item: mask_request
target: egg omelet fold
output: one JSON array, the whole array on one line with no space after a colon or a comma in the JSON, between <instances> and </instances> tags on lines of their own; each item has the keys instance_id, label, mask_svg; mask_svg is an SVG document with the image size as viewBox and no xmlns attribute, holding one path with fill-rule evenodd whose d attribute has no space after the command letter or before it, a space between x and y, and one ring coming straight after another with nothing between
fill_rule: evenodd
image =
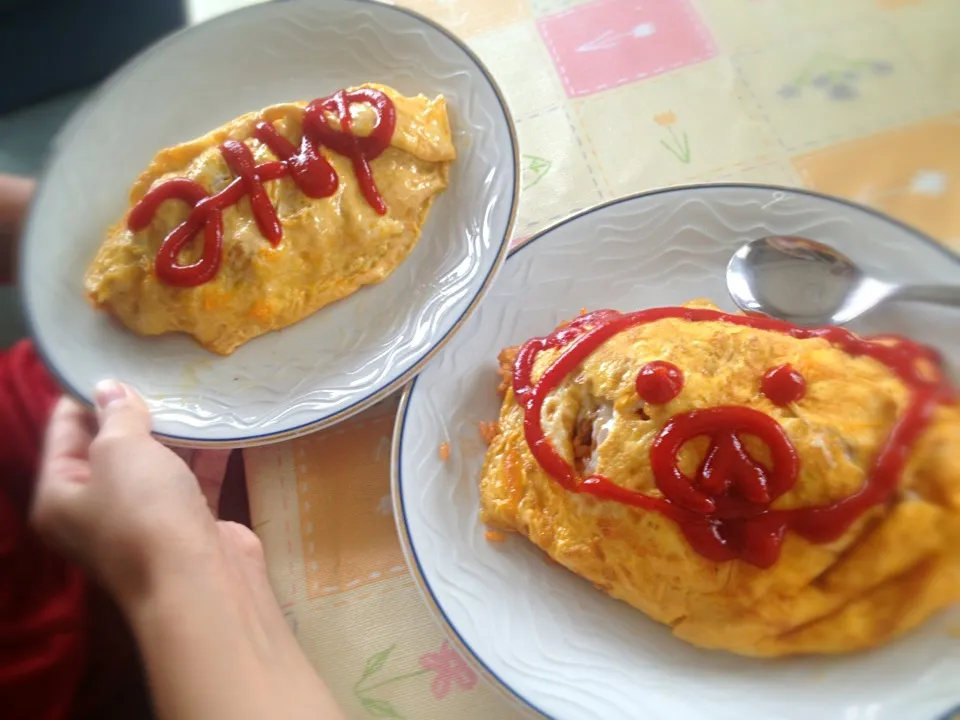
<instances>
[{"instance_id":1,"label":"egg omelet fold","mask_svg":"<svg viewBox=\"0 0 960 720\"><path fill-rule=\"evenodd\" d=\"M523 411L506 381L497 432L490 444L480 478L481 519L493 529L519 532L563 566L671 628L676 637L695 645L752 656L850 652L878 646L916 626L960 597L960 405L938 405L928 427L911 450L897 490L889 502L866 512L835 543L813 544L788 529L778 562L764 570L737 559L716 564L692 549L678 525L661 514L564 490L536 461L524 439ZM563 458L582 474L600 473L619 486L660 497L651 469L650 450L653 440L671 417L701 407L746 406L770 415L782 425L801 459L799 480L771 506L784 509L826 505L855 493L862 485L876 453L909 401L909 390L888 367L868 357L854 357L821 339L796 340L783 334L724 323L666 319L622 331L601 345L547 397L542 417L547 436ZM642 366L656 359L672 363L682 370L686 381L678 397L663 405L643 404L633 382ZM763 372L788 362L805 378L808 393L798 402L778 408L758 391ZM679 456L680 470L693 476L708 450L700 437L686 444ZM535 359L534 380L542 374L558 351L546 350ZM502 371L508 381L517 349L506 349L501 356ZM764 453L747 437L762 462ZM714 307L702 300L689 306Z\"/></svg>"},{"instance_id":2,"label":"egg omelet fold","mask_svg":"<svg viewBox=\"0 0 960 720\"><path fill-rule=\"evenodd\" d=\"M263 185L283 228L281 242L275 247L261 235L247 197L223 211L224 235L221 266L213 280L195 287L174 287L158 280L154 267L157 251L167 235L190 215L187 204L169 200L161 204L151 224L137 233L127 229L127 214L110 229L85 277L85 291L94 305L113 314L134 333L147 336L175 332L187 333L206 349L225 356L253 337L291 325L335 301L388 277L415 247L432 201L446 188L450 163L456 158L444 98L404 97L387 86L365 84L388 95L396 109L396 125L388 149L370 162L373 178L388 211L381 217L363 197L351 160L323 146L320 151L336 171L340 183L331 197L310 198L288 177L266 181ZM171 178L189 178L211 193L219 192L234 179L218 146L230 139L246 144L258 164L279 159L254 136L254 125L264 120L295 146L300 146L305 102L274 105L235 119L197 139L161 151L134 184L129 198L131 208L152 188ZM369 104L350 105L353 130L359 137L370 133L376 118ZM191 264L201 256L202 233L180 254L180 264Z\"/></svg>"}]
</instances>

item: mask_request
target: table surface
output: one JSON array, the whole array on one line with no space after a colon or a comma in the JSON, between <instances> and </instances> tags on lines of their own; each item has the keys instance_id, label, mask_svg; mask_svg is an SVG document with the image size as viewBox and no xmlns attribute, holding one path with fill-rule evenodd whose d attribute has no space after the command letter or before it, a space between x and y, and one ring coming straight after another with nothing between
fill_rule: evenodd
<instances>
[{"instance_id":1,"label":"table surface","mask_svg":"<svg viewBox=\"0 0 960 720\"><path fill-rule=\"evenodd\" d=\"M572 212L618 196L667 185L732 181L802 186L856 200L898 217L960 251L960 44L956 43L960 4L957 0L502 0L407 0L406 4L452 29L482 58L500 83L516 121L522 157L522 190L515 242ZM253 526L262 539L276 593L299 640L352 718L511 718L517 712L457 656L434 621L406 567L396 535L389 489L389 458L396 401L395 397L336 427L294 442L245 451ZM247 3L243 0L206 0L215 7Z\"/></svg>"}]
</instances>

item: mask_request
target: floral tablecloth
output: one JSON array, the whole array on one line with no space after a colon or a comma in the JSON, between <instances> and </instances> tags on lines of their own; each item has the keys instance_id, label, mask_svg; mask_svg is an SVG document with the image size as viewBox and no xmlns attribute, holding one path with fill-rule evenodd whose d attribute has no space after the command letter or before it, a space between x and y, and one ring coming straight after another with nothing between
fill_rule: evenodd
<instances>
[{"instance_id":1,"label":"floral tablecloth","mask_svg":"<svg viewBox=\"0 0 960 720\"><path fill-rule=\"evenodd\" d=\"M736 181L802 186L849 198L893 214L960 251L960 0L407 0L406 4L455 31L474 49L500 82L516 121L524 169L516 242L569 213L624 194L675 184ZM245 452L254 529L264 541L272 582L298 639L352 718L511 718L518 713L461 660L434 621L405 566L396 535L389 492L389 457L396 399L391 399L347 422L304 439Z\"/></svg>"}]
</instances>

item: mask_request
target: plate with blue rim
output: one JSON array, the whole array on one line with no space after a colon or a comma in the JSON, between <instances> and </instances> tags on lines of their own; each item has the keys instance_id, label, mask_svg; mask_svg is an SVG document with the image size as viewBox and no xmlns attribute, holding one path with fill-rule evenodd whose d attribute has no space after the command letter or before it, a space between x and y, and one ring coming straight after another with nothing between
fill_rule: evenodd
<instances>
[{"instance_id":1,"label":"plate with blue rim","mask_svg":"<svg viewBox=\"0 0 960 720\"><path fill-rule=\"evenodd\" d=\"M149 403L158 435L181 446L247 447L295 437L339 422L401 388L455 334L488 291L505 256L517 208L519 167L516 134L506 103L493 77L468 47L444 28L412 11L369 0L290 0L243 8L179 32L142 53L112 77L72 116L56 139L38 187L24 237L20 276L24 309L40 353L67 392L88 403L99 379L115 378L131 384ZM324 308L294 326L253 339L228 357L213 356L184 335L139 338L87 305L82 278L109 226L125 213L130 186L157 151L199 136L237 116L275 103L311 99L367 82L389 85L405 95L445 96L458 157L451 167L448 187L433 204L416 248L388 279Z\"/></svg>"},{"instance_id":2,"label":"plate with blue rim","mask_svg":"<svg viewBox=\"0 0 960 720\"><path fill-rule=\"evenodd\" d=\"M669 630L557 565L544 562L542 553L520 535L489 543L479 516L479 479L486 448L477 425L498 419L498 351L546 334L584 308L628 311L681 304L695 298L708 298L728 312L735 311L725 286L725 268L733 252L747 240L773 235L799 235L827 242L876 275L916 283L951 283L960 275L960 258L921 233L870 209L803 190L754 185L706 185L665 189L616 200L582 212L538 233L511 254L494 289L461 332L409 386L400 405L394 438L392 486L398 529L409 565L426 601L459 649L509 700L530 711L561 720L709 718L713 719L844 720L849 718L938 720L960 703L960 646L953 635L960 618L957 608L941 613L898 640L873 650L848 655L764 660L699 649L674 637ZM932 307L889 306L851 325L852 330L869 334L900 333L939 348L955 378L960 356L955 311Z\"/></svg>"}]
</instances>

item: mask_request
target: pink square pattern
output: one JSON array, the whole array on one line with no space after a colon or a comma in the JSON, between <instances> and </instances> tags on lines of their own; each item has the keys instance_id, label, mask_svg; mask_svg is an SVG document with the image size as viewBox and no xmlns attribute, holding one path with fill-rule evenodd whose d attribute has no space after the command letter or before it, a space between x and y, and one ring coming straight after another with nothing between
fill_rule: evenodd
<instances>
[{"instance_id":1,"label":"pink square pattern","mask_svg":"<svg viewBox=\"0 0 960 720\"><path fill-rule=\"evenodd\" d=\"M599 0L538 20L538 28L546 44L569 97L579 97L663 73L667 71L706 60L716 55L716 47L708 32L687 0Z\"/></svg>"}]
</instances>

